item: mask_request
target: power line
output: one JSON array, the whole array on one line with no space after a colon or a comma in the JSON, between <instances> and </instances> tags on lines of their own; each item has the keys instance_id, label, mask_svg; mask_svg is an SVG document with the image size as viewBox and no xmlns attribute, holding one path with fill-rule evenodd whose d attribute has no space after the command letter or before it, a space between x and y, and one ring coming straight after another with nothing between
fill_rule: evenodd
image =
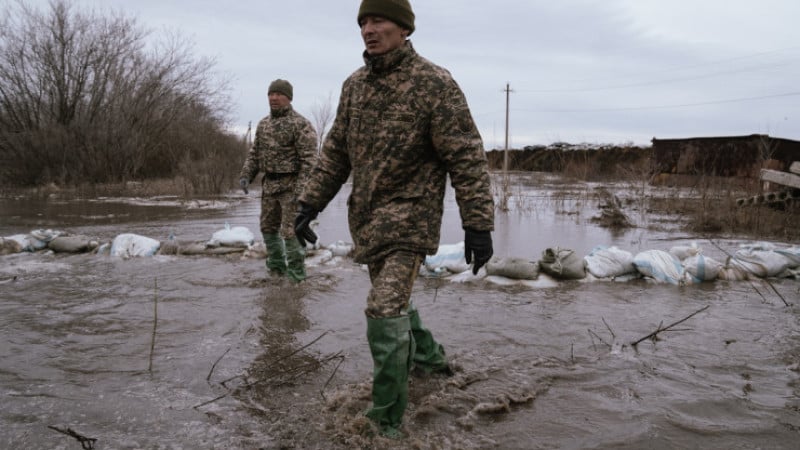
<instances>
[{"instance_id":1,"label":"power line","mask_svg":"<svg viewBox=\"0 0 800 450\"><path fill-rule=\"evenodd\" d=\"M771 68L781 67L797 63L797 61L791 61L780 64L768 66L761 66L744 68L737 70L718 72L700 75L641 82L625 84L605 86L580 88L570 88L531 90L518 90L518 92L539 94L544 93L575 93L608 90L615 90L636 87L641 87L678 82L696 80L728 75L732 74L756 71Z\"/></svg>"},{"instance_id":2,"label":"power line","mask_svg":"<svg viewBox=\"0 0 800 450\"><path fill-rule=\"evenodd\" d=\"M564 88L556 89L532 90L518 90L518 92L547 93L582 92L597 90L619 89L627 87L634 87L688 80L705 78L736 73L758 70L765 68L778 67L785 66L797 61L794 57L792 60L778 65L763 65L743 69L724 72L720 72L694 77L686 77L675 79L667 79L659 81L636 83L631 83L626 85L599 87L593 87L573 89ZM719 65L725 63L743 60L752 60L767 55L789 52L800 49L800 46L795 46L782 49L766 51L737 57L722 59L705 63L661 69L650 72L644 72L629 74L628 77L659 75L670 72L677 72L699 68ZM609 77L600 78L596 77L571 80L565 80L574 83L596 82L609 79ZM614 76L615 81L621 77Z\"/></svg>"},{"instance_id":3,"label":"power line","mask_svg":"<svg viewBox=\"0 0 800 450\"><path fill-rule=\"evenodd\" d=\"M752 101L783 97L800 96L800 92L791 92L785 93L753 97L746 97L731 99L716 100L712 101L680 104L633 107L607 108L582 109L562 110L560 109L546 110L514 109L514 111L520 111L544 113L570 113L593 112L631 111L662 109L670 109L701 106Z\"/></svg>"}]
</instances>

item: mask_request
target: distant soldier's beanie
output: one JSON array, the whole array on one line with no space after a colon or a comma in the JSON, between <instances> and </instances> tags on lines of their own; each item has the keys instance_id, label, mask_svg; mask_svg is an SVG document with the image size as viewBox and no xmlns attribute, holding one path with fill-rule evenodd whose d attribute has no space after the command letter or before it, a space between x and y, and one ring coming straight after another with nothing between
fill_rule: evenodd
<instances>
[{"instance_id":1,"label":"distant soldier's beanie","mask_svg":"<svg viewBox=\"0 0 800 450\"><path fill-rule=\"evenodd\" d=\"M289 100L293 100L293 88L291 84L287 81L282 79L275 79L270 85L268 89L268 94L275 92L280 93L286 96Z\"/></svg>"},{"instance_id":2,"label":"distant soldier's beanie","mask_svg":"<svg viewBox=\"0 0 800 450\"><path fill-rule=\"evenodd\" d=\"M369 15L374 15L383 17L392 21L409 31L409 36L415 29L414 23L415 15L408 0L363 0L359 9L357 18L357 22L360 26L363 17Z\"/></svg>"}]
</instances>

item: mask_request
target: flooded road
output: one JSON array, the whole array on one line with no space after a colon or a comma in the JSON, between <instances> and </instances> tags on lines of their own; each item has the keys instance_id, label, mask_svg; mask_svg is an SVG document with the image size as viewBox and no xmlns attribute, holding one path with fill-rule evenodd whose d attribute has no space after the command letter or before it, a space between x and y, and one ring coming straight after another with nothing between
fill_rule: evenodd
<instances>
[{"instance_id":1,"label":"flooded road","mask_svg":"<svg viewBox=\"0 0 800 450\"><path fill-rule=\"evenodd\" d=\"M298 287L264 279L264 260L239 257L162 256L125 259L93 254L20 253L0 257L0 448L81 449L80 436L97 449L299 448L320 449L381 448L461 449L648 448L796 448L800 438L800 282L794 279L720 281L678 287L644 281L563 281L534 287L504 286L480 280L464 283L420 277L411 296L426 325L444 346L457 374L450 378L411 378L409 407L405 419L406 440L394 441L370 437L361 411L368 407L372 365L366 340L365 299L370 285L366 271L345 257L309 268L310 278ZM696 242L705 254L721 260L745 241L692 236L670 229L654 231L644 225L615 233L591 223L598 206L590 187L575 188L547 179L516 180L509 212L497 212L495 254L539 259L546 248L561 246L585 255L598 245L614 245L633 253ZM110 240L119 233L136 233L156 239L207 240L226 224L247 227L258 236L258 197L252 194L186 204L164 198L149 202L0 200L0 237L47 227ZM345 189L320 216L318 232L324 244L350 240L346 224ZM455 203L449 191L441 243L457 243L463 239ZM684 319L679 325L632 345L655 331Z\"/></svg>"}]
</instances>

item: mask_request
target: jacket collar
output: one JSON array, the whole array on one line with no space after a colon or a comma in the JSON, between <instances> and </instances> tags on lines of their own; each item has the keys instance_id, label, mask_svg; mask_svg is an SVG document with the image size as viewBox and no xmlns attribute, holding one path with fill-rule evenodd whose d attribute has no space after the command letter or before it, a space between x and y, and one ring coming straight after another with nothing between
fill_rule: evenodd
<instances>
[{"instance_id":1,"label":"jacket collar","mask_svg":"<svg viewBox=\"0 0 800 450\"><path fill-rule=\"evenodd\" d=\"M372 56L368 55L366 51L362 54L367 68L371 74L378 75L390 72L394 70L410 57L416 54L416 53L410 40L406 40L405 45L389 52L381 55Z\"/></svg>"},{"instance_id":2,"label":"jacket collar","mask_svg":"<svg viewBox=\"0 0 800 450\"><path fill-rule=\"evenodd\" d=\"M291 104L290 104L285 107L273 110L272 108L270 111L270 116L274 118L282 117L287 115L291 110L292 112L292 108Z\"/></svg>"}]
</instances>

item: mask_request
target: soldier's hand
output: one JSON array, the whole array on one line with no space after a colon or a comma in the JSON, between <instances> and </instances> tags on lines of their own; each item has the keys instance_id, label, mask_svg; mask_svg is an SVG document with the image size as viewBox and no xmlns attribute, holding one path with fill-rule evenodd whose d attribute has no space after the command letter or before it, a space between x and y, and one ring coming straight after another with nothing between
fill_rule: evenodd
<instances>
[{"instance_id":1,"label":"soldier's hand","mask_svg":"<svg viewBox=\"0 0 800 450\"><path fill-rule=\"evenodd\" d=\"M298 240L302 247L305 247L307 242L314 244L317 240L317 236L310 227L310 223L318 216L319 212L310 206L302 202L300 202L298 209L298 213L295 219L295 233Z\"/></svg>"},{"instance_id":2,"label":"soldier's hand","mask_svg":"<svg viewBox=\"0 0 800 450\"><path fill-rule=\"evenodd\" d=\"M248 190L249 181L245 178L241 178L239 181L240 186L244 193L247 194L249 193Z\"/></svg>"},{"instance_id":3,"label":"soldier's hand","mask_svg":"<svg viewBox=\"0 0 800 450\"><path fill-rule=\"evenodd\" d=\"M493 254L493 250L491 234L489 231L482 231L465 228L465 256L467 264L473 263L473 274L477 275L478 270L489 261Z\"/></svg>"}]
</instances>

